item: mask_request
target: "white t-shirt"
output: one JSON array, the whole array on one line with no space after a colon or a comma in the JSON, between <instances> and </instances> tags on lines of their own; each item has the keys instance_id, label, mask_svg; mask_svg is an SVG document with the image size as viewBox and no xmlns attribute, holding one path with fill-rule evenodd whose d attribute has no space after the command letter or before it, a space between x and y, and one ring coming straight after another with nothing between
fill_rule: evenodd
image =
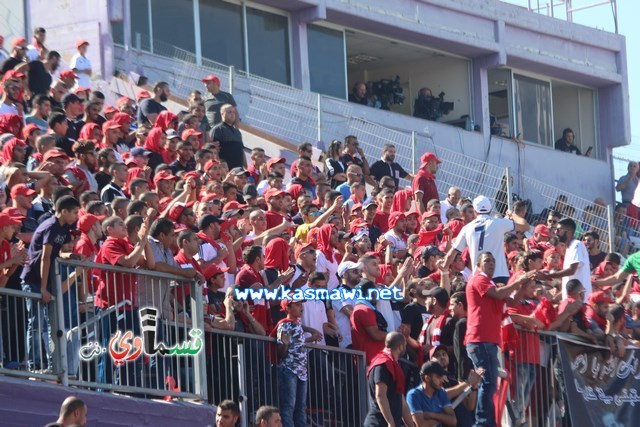
<instances>
[{"instance_id":1,"label":"white t-shirt","mask_svg":"<svg viewBox=\"0 0 640 427\"><path fill-rule=\"evenodd\" d=\"M408 249L407 242L405 241L403 236L397 236L392 229L384 234L385 239L391 243L392 251L395 252L406 250Z\"/></svg>"},{"instance_id":2,"label":"white t-shirt","mask_svg":"<svg viewBox=\"0 0 640 427\"><path fill-rule=\"evenodd\" d=\"M324 338L323 325L328 322L325 305L324 301L318 300L309 300L304 303L303 315L301 321L302 325L313 328L323 334L322 339L315 343L321 345L327 345ZM309 289L309 285L305 285L301 288L303 292L307 289Z\"/></svg>"},{"instance_id":3,"label":"white t-shirt","mask_svg":"<svg viewBox=\"0 0 640 427\"><path fill-rule=\"evenodd\" d=\"M72 57L69 65L72 70L74 69L86 71L87 70L92 70L91 63L88 58L77 53ZM78 77L76 87L91 88L90 76L84 73L77 73Z\"/></svg>"},{"instance_id":4,"label":"white t-shirt","mask_svg":"<svg viewBox=\"0 0 640 427\"><path fill-rule=\"evenodd\" d=\"M563 299L567 298L566 284L569 280L578 279L585 288L585 300L592 292L589 255L585 245L579 240L575 239L570 242L567 248L564 259L563 269L567 269L573 264L577 263L579 264L575 274L571 276L563 277L562 280L562 289Z\"/></svg>"},{"instance_id":5,"label":"white t-shirt","mask_svg":"<svg viewBox=\"0 0 640 427\"><path fill-rule=\"evenodd\" d=\"M324 273L327 280L327 289L330 291L338 287L340 283L339 283L337 275L338 263L337 258L337 254L334 255L334 262L329 262L323 253L319 250L316 251L317 256L316 261L316 272Z\"/></svg>"},{"instance_id":6,"label":"white t-shirt","mask_svg":"<svg viewBox=\"0 0 640 427\"><path fill-rule=\"evenodd\" d=\"M451 205L451 203L446 199L440 201L441 209L440 219L442 224L446 224L447 222L446 214L449 209L454 208L459 209L460 207L459 205L455 206Z\"/></svg>"},{"instance_id":7,"label":"white t-shirt","mask_svg":"<svg viewBox=\"0 0 640 427\"><path fill-rule=\"evenodd\" d=\"M206 242L200 245L200 249L198 254L193 258L197 260L201 259L205 262L209 262L217 256L217 249L213 247L210 243ZM235 283L235 274L225 273L225 282L223 287L220 291L225 293L230 284ZM225 260L218 262L217 265L221 268L227 267ZM222 243L218 243L222 248L226 249L226 246Z\"/></svg>"},{"instance_id":8,"label":"white t-shirt","mask_svg":"<svg viewBox=\"0 0 640 427\"><path fill-rule=\"evenodd\" d=\"M343 338L339 343L340 348L345 348L352 344L351 330L350 317L345 314L341 311L345 306L349 306L354 307L356 303L356 299L343 299L339 300L335 300L331 301L338 329Z\"/></svg>"},{"instance_id":9,"label":"white t-shirt","mask_svg":"<svg viewBox=\"0 0 640 427\"><path fill-rule=\"evenodd\" d=\"M18 115L19 114L18 109L13 105L14 104L10 105L4 103L0 103L0 114L14 114Z\"/></svg>"},{"instance_id":10,"label":"white t-shirt","mask_svg":"<svg viewBox=\"0 0 640 427\"><path fill-rule=\"evenodd\" d=\"M461 252L468 247L473 269L475 272L478 256L482 252L489 252L494 256L496 264L495 271L493 277L507 277L510 275L504 251L504 234L515 230L515 224L512 219L500 218L493 218L488 215L482 214L471 222L463 227L453 244L453 248Z\"/></svg>"}]
</instances>

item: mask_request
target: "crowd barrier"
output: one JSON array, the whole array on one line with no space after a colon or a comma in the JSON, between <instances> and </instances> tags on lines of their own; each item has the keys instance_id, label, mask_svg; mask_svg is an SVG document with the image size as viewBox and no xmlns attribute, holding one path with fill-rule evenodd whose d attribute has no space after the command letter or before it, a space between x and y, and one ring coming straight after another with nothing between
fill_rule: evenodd
<instances>
[{"instance_id":1,"label":"crowd barrier","mask_svg":"<svg viewBox=\"0 0 640 427\"><path fill-rule=\"evenodd\" d=\"M151 398L179 398L216 404L227 398L239 402L243 413L243 425L248 425L261 405L279 406L277 369L269 355L275 350L276 343L274 338L239 332L212 329L204 323L202 286L182 277L148 270L130 269L84 261L57 259L55 267L55 289L48 304L42 303L42 295L28 290L0 289L1 314L0 319L0 374L57 382L65 386ZM307 413L313 425L361 426L367 410L367 397L364 352L308 344ZM124 294L121 287L134 283L135 293Z\"/></svg>"}]
</instances>

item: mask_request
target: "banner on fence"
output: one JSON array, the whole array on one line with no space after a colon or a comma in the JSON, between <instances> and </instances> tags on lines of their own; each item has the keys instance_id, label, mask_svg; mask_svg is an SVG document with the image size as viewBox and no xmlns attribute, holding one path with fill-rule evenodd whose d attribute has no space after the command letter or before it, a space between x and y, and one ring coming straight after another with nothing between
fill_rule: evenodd
<instances>
[{"instance_id":1,"label":"banner on fence","mask_svg":"<svg viewBox=\"0 0 640 427\"><path fill-rule=\"evenodd\" d=\"M617 427L636 425L640 419L640 349L627 348L623 357L616 356L607 349L580 343L558 337L559 348L563 374L571 419L574 426L594 426Z\"/></svg>"}]
</instances>

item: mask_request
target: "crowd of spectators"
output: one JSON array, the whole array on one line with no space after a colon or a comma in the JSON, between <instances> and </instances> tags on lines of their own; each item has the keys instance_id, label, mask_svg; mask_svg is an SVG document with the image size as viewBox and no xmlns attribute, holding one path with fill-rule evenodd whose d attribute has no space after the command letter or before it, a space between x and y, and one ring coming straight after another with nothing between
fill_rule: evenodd
<instances>
[{"instance_id":1,"label":"crowd of spectators","mask_svg":"<svg viewBox=\"0 0 640 427\"><path fill-rule=\"evenodd\" d=\"M34 55L23 38L13 41L11 55L1 67L0 131L2 174L0 193L0 286L40 294L42 304L28 303L25 308L3 302L3 326L23 313L27 322L3 327L3 365L35 371L51 371L50 348L39 332L50 329L47 307L55 290L55 258L74 258L108 265L170 273L199 283L205 300L205 328L276 337L280 415L284 426L307 425L307 343L359 350L366 354L369 406L364 425L495 425L493 398L498 382L498 352L511 353L515 362L512 374L523 387L512 403L518 422L526 422L531 391L540 369L551 366L540 354L536 330L564 330L618 351L638 339L640 286L635 275L640 255L633 255L623 263L619 254L601 252L598 232L574 221L565 199L528 222L522 204L498 216L489 197L465 193L453 186L442 199L435 183L441 161L434 153L422 153L417 174L411 175L395 162L395 146L384 145L380 159L370 165L354 134L330 143L323 165L314 163L312 144L302 143L288 172L285 158L266 158L264 148L254 147L247 158L238 122L240 116L232 96L222 91L217 76L203 77L203 92L193 90L185 114L175 115L164 106L171 95L170 84L158 81L150 92L140 89L135 99L120 97L114 106L104 104L105 96L84 86L92 70L84 55L89 44L79 40L72 70L56 73L60 56L44 47L44 31L38 31L33 41ZM101 270L92 286L65 281L65 292L74 293L73 303L105 315L104 331L138 324L136 308L150 305L189 317L180 290L149 296L143 278ZM294 289L357 289L373 297L322 301L239 301L235 289L276 289L282 285ZM520 346L507 347L501 325L506 316L521 328ZM98 374L106 382L123 381L105 355ZM637 185L637 169L630 168L630 176L618 186L630 197L626 185ZM375 298L382 290L398 288L401 299ZM133 305L109 311L126 298ZM411 180L411 187L403 190L400 179ZM549 408L542 407L535 416L543 418ZM464 399L454 408L450 402L460 396ZM561 390L552 399L566 399Z\"/></svg>"}]
</instances>

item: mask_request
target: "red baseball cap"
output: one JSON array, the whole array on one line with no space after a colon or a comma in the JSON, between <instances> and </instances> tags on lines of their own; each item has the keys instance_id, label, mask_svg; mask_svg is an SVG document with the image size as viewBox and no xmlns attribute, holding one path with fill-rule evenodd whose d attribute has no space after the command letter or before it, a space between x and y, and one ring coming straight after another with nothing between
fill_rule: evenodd
<instances>
[{"instance_id":1,"label":"red baseball cap","mask_svg":"<svg viewBox=\"0 0 640 427\"><path fill-rule=\"evenodd\" d=\"M90 88L81 87L77 87L77 88L73 90L73 93L77 95L78 94L84 92L88 93L92 91L91 90Z\"/></svg>"},{"instance_id":2,"label":"red baseball cap","mask_svg":"<svg viewBox=\"0 0 640 427\"><path fill-rule=\"evenodd\" d=\"M212 159L208 161L207 162L204 167L204 171L206 172L210 170L214 165L220 164L220 162L216 160Z\"/></svg>"},{"instance_id":3,"label":"red baseball cap","mask_svg":"<svg viewBox=\"0 0 640 427\"><path fill-rule=\"evenodd\" d=\"M296 303L303 303L306 301L302 300L298 300L285 299L281 300L281 308L284 312L291 304Z\"/></svg>"},{"instance_id":4,"label":"red baseball cap","mask_svg":"<svg viewBox=\"0 0 640 427\"><path fill-rule=\"evenodd\" d=\"M397 212L393 212L389 215L388 224L389 228L392 229L401 219L406 218L405 214L402 212L395 211Z\"/></svg>"},{"instance_id":5,"label":"red baseball cap","mask_svg":"<svg viewBox=\"0 0 640 427\"><path fill-rule=\"evenodd\" d=\"M116 101L116 105L120 106L121 105L133 100L129 99L131 98L125 97L121 97Z\"/></svg>"},{"instance_id":6,"label":"red baseball cap","mask_svg":"<svg viewBox=\"0 0 640 427\"><path fill-rule=\"evenodd\" d=\"M149 92L145 90L141 90L137 92L136 97L136 98L138 102L142 99L149 98L151 98L151 96Z\"/></svg>"},{"instance_id":7,"label":"red baseball cap","mask_svg":"<svg viewBox=\"0 0 640 427\"><path fill-rule=\"evenodd\" d=\"M11 207L7 207L1 212L8 215L13 219L19 221L23 221L21 220L27 219L27 216L23 215L18 208Z\"/></svg>"},{"instance_id":8,"label":"red baseball cap","mask_svg":"<svg viewBox=\"0 0 640 427\"><path fill-rule=\"evenodd\" d=\"M108 105L104 108L104 114L110 114L117 113L118 111L114 106Z\"/></svg>"},{"instance_id":9,"label":"red baseball cap","mask_svg":"<svg viewBox=\"0 0 640 427\"><path fill-rule=\"evenodd\" d=\"M220 85L220 80L217 76L213 75L210 75L202 79L202 82L206 82L213 81Z\"/></svg>"},{"instance_id":10,"label":"red baseball cap","mask_svg":"<svg viewBox=\"0 0 640 427\"><path fill-rule=\"evenodd\" d=\"M550 232L548 228L545 224L538 224L534 229L534 234L539 234L546 237L550 237Z\"/></svg>"},{"instance_id":11,"label":"red baseball cap","mask_svg":"<svg viewBox=\"0 0 640 427\"><path fill-rule=\"evenodd\" d=\"M14 219L6 213L2 212L4 213L0 213L0 228L10 226L16 226L21 225L21 221Z\"/></svg>"},{"instance_id":12,"label":"red baseball cap","mask_svg":"<svg viewBox=\"0 0 640 427\"><path fill-rule=\"evenodd\" d=\"M71 78L76 79L78 79L78 75L77 75L71 70L67 70L60 72L60 78L65 79Z\"/></svg>"},{"instance_id":13,"label":"red baseball cap","mask_svg":"<svg viewBox=\"0 0 640 427\"><path fill-rule=\"evenodd\" d=\"M204 203L209 202L216 199L219 199L219 197L217 194L213 193L207 193L202 196L201 197L200 201Z\"/></svg>"},{"instance_id":14,"label":"red baseball cap","mask_svg":"<svg viewBox=\"0 0 640 427\"><path fill-rule=\"evenodd\" d=\"M278 158L272 157L266 163L268 169L270 169L274 164L281 163L286 163L286 159L282 157Z\"/></svg>"},{"instance_id":15,"label":"red baseball cap","mask_svg":"<svg viewBox=\"0 0 640 427\"><path fill-rule=\"evenodd\" d=\"M155 185L157 185L159 181L164 180L168 180L177 181L175 180L179 179L170 172L166 170L164 170L159 172L155 175L153 180Z\"/></svg>"},{"instance_id":16,"label":"red baseball cap","mask_svg":"<svg viewBox=\"0 0 640 427\"><path fill-rule=\"evenodd\" d=\"M28 44L28 41L24 38L16 38L18 39L14 39L12 43L12 47L14 48L21 44Z\"/></svg>"},{"instance_id":17,"label":"red baseball cap","mask_svg":"<svg viewBox=\"0 0 640 427\"><path fill-rule=\"evenodd\" d=\"M241 204L237 201L230 201L224 205L222 211L226 211L239 209L243 209L247 208L248 205L244 204Z\"/></svg>"},{"instance_id":18,"label":"red baseball cap","mask_svg":"<svg viewBox=\"0 0 640 427\"><path fill-rule=\"evenodd\" d=\"M131 116L125 113L121 112L116 112L112 119L112 121L113 121L120 125L129 124L131 124L132 120Z\"/></svg>"},{"instance_id":19,"label":"red baseball cap","mask_svg":"<svg viewBox=\"0 0 640 427\"><path fill-rule=\"evenodd\" d=\"M615 302L610 296L608 293L601 291L597 291L595 292L594 292L587 298L590 305L596 305L602 303L613 303Z\"/></svg>"},{"instance_id":20,"label":"red baseball cap","mask_svg":"<svg viewBox=\"0 0 640 427\"><path fill-rule=\"evenodd\" d=\"M295 250L295 258L298 259L301 254L306 251L311 250L315 251L316 250L314 246L312 244L308 243L303 243L302 245L298 246Z\"/></svg>"},{"instance_id":21,"label":"red baseball cap","mask_svg":"<svg viewBox=\"0 0 640 427\"><path fill-rule=\"evenodd\" d=\"M264 194L264 198L267 203L272 197L281 197L286 193L283 191L278 189L270 188Z\"/></svg>"},{"instance_id":22,"label":"red baseball cap","mask_svg":"<svg viewBox=\"0 0 640 427\"><path fill-rule=\"evenodd\" d=\"M420 168L424 167L429 161L434 160L438 163L442 163L442 161L438 159L436 155L435 154L430 152L425 152L421 157L421 164Z\"/></svg>"},{"instance_id":23,"label":"red baseball cap","mask_svg":"<svg viewBox=\"0 0 640 427\"><path fill-rule=\"evenodd\" d=\"M192 202L184 203L177 203L172 206L167 217L173 221L177 221L178 219L182 214L185 209L190 208L194 205L194 204L193 200Z\"/></svg>"},{"instance_id":24,"label":"red baseball cap","mask_svg":"<svg viewBox=\"0 0 640 427\"><path fill-rule=\"evenodd\" d=\"M207 281L216 275L225 273L230 269L227 267L222 268L215 264L211 264L210 266L205 269L203 273L204 277Z\"/></svg>"},{"instance_id":25,"label":"red baseball cap","mask_svg":"<svg viewBox=\"0 0 640 427\"><path fill-rule=\"evenodd\" d=\"M18 70L12 69L13 70L8 70L3 76L2 81L4 82L8 80L26 80L26 75Z\"/></svg>"},{"instance_id":26,"label":"red baseball cap","mask_svg":"<svg viewBox=\"0 0 640 427\"><path fill-rule=\"evenodd\" d=\"M105 133L108 131L106 130L116 129L120 129L120 124L119 124L113 120L109 120L105 122L104 122L102 126L103 133Z\"/></svg>"},{"instance_id":27,"label":"red baseball cap","mask_svg":"<svg viewBox=\"0 0 640 427\"><path fill-rule=\"evenodd\" d=\"M51 149L44 154L43 158L43 162L45 162L53 158L64 158L65 160L69 160L69 157L63 152L56 149Z\"/></svg>"},{"instance_id":28,"label":"red baseball cap","mask_svg":"<svg viewBox=\"0 0 640 427\"><path fill-rule=\"evenodd\" d=\"M33 132L40 129L35 123L31 123L27 125L23 128L22 136L25 141L31 134Z\"/></svg>"},{"instance_id":29,"label":"red baseball cap","mask_svg":"<svg viewBox=\"0 0 640 427\"><path fill-rule=\"evenodd\" d=\"M76 41L76 48L79 48L84 45L90 45L88 41L81 39Z\"/></svg>"},{"instance_id":30,"label":"red baseball cap","mask_svg":"<svg viewBox=\"0 0 640 427\"><path fill-rule=\"evenodd\" d=\"M93 226L96 222L100 222L104 220L107 216L97 216L92 214L86 213L79 218L77 224L78 229L80 229L83 233L87 233Z\"/></svg>"},{"instance_id":31,"label":"red baseball cap","mask_svg":"<svg viewBox=\"0 0 640 427\"><path fill-rule=\"evenodd\" d=\"M186 129L182 132L181 137L181 138L183 141L187 139L188 137L193 136L199 137L202 136L202 132L198 132L197 130L193 129Z\"/></svg>"},{"instance_id":32,"label":"red baseball cap","mask_svg":"<svg viewBox=\"0 0 640 427\"><path fill-rule=\"evenodd\" d=\"M31 196L38 194L36 191L30 188L26 185L26 184L23 183L15 185L11 188L10 194L12 199L15 199L18 195Z\"/></svg>"},{"instance_id":33,"label":"red baseball cap","mask_svg":"<svg viewBox=\"0 0 640 427\"><path fill-rule=\"evenodd\" d=\"M435 216L439 216L439 214L435 211L432 209L427 211L422 215L422 218L423 220L427 218Z\"/></svg>"}]
</instances>

